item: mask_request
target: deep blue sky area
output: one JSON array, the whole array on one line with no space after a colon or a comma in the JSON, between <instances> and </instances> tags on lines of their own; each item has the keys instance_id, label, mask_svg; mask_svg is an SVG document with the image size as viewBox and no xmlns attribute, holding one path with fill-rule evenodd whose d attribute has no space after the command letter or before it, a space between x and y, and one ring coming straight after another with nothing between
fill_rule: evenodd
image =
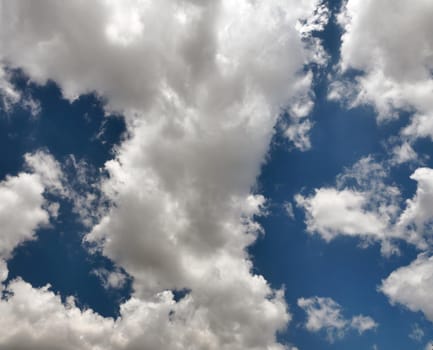
<instances>
[{"instance_id":1,"label":"deep blue sky area","mask_svg":"<svg viewBox=\"0 0 433 350\"><path fill-rule=\"evenodd\" d=\"M264 229L264 233L249 249L255 272L264 276L273 288L284 288L286 300L293 318L286 330L277 336L283 343L294 344L301 350L346 350L389 349L398 350L423 349L426 342L416 342L408 336L416 323L424 332L424 340L433 339L433 327L421 313L414 313L398 305L390 305L388 298L377 289L382 280L399 267L410 264L419 252L412 246L400 242L401 255L382 256L378 242L361 248L359 239L341 236L327 243L318 235L307 233L304 210L296 206L295 194L312 194L315 188L335 186L336 176L362 158L371 155L378 159L386 159L389 155L383 141L396 134L408 121L410 114L402 112L401 118L378 125L375 110L370 106L360 106L350 110L339 103L327 100L328 84L327 73L331 73L339 59L339 52L341 31L335 21L335 14L341 6L341 1L330 1L331 19L324 31L315 35L321 39L331 59L325 69L314 66L304 67L314 71L315 106L311 116L314 125L310 135L312 148L306 151L295 150L283 135L283 131L277 128L256 184L257 192L267 197L267 214L256 218ZM23 170L24 155L37 149L45 149L63 164L72 156L78 161L83 160L97 172L114 156L113 147L123 140L126 127L122 116L104 114L104 103L93 94L84 95L72 102L64 99L58 86L52 81L42 86L31 83L21 71L13 71L13 84L19 91L24 91L40 103L41 113L33 118L28 110L18 107L8 114L0 110L0 181L8 175L15 175ZM131 280L121 289L105 289L93 271L100 268L113 269L112 261L97 254L90 254L82 244L82 237L90 229L83 225L67 200L61 200L60 213L51 226L38 230L36 240L28 241L16 248L8 264L9 272L8 281L20 276L37 288L48 284L63 297L74 294L80 307L92 309L104 316L118 316L120 303L131 295ZM349 331L344 338L328 342L325 331L309 332L305 328L306 313L297 306L297 300L314 296L331 298L341 305L343 316L348 319L359 314L371 316L379 325L377 329L360 334L353 330ZM415 168L410 164L403 164L392 168L388 181L398 186L404 199L412 197L416 190L416 183L408 178ZM431 150L431 141L422 138L413 146L420 155L428 155ZM293 206L294 217L288 216L285 207L288 202ZM433 159L426 159L423 165L433 167ZM176 291L176 297L180 299L187 291Z\"/></svg>"}]
</instances>

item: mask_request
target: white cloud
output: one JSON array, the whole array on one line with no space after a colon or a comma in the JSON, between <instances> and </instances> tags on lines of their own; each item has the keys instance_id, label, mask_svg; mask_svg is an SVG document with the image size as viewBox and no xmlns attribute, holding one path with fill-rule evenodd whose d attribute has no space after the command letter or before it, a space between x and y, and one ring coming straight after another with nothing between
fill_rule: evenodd
<instances>
[{"instance_id":1,"label":"white cloud","mask_svg":"<svg viewBox=\"0 0 433 350\"><path fill-rule=\"evenodd\" d=\"M257 338L260 338L260 328L254 329L257 334L251 333L238 344L232 338L242 334L235 335L228 327L218 338L212 330L216 327L211 323L217 321L208 318L206 309L196 307L197 301L190 294L177 303L173 299L172 293L168 291L157 294L152 300L146 301L133 298L121 305L120 317L115 320L102 317L91 310L81 310L76 307L72 297L67 298L66 303L62 304L60 297L49 290L49 286L41 288L34 288L29 284L19 279L11 282L7 288L5 299L0 300L0 327L0 349L43 349L70 350L74 349L93 350L105 349L110 350L158 349L182 349L187 348L192 350L207 349L242 350L246 348L263 349L261 343L257 343ZM268 348L274 350L283 350L282 346L275 345ZM257 313L258 317L268 317L269 313ZM244 315L239 315L241 323Z\"/></svg>"},{"instance_id":2,"label":"white cloud","mask_svg":"<svg viewBox=\"0 0 433 350\"><path fill-rule=\"evenodd\" d=\"M415 195L403 203L398 188L386 183L389 171L386 164L378 163L370 156L361 159L351 168L345 170L342 174L338 175L335 187L326 187L315 189L314 193L308 196L299 194L295 196L296 204L305 210L307 229L308 233L318 233L325 241L330 241L341 235L356 236L360 238L367 244L371 241L379 241L382 246L382 254L387 255L399 252L395 244L399 240L403 240L415 246L419 249L425 249L429 247L432 241L432 229L433 215L430 210L433 205L433 170L429 168L419 168L409 177L417 182L417 189Z\"/></svg>"},{"instance_id":3,"label":"white cloud","mask_svg":"<svg viewBox=\"0 0 433 350\"><path fill-rule=\"evenodd\" d=\"M361 334L368 330L370 330L374 329L378 327L378 324L369 316L357 315L359 316L354 316L351 321L351 327L356 330L357 330L359 334Z\"/></svg>"},{"instance_id":4,"label":"white cloud","mask_svg":"<svg viewBox=\"0 0 433 350\"><path fill-rule=\"evenodd\" d=\"M40 113L41 109L39 102L35 100L28 94L18 90L14 86L11 82L11 74L5 70L1 63L0 59L0 111L10 114L16 106L20 106L30 112L30 113L34 118ZM1 58L1 51L0 56Z\"/></svg>"},{"instance_id":5,"label":"white cloud","mask_svg":"<svg viewBox=\"0 0 433 350\"><path fill-rule=\"evenodd\" d=\"M111 271L104 268L99 268L101 269L96 269L91 272L98 277L101 281L104 287L104 288L108 289L112 288L115 289L122 288L125 284L127 280L127 277L120 269L116 268L115 269Z\"/></svg>"},{"instance_id":6,"label":"white cloud","mask_svg":"<svg viewBox=\"0 0 433 350\"><path fill-rule=\"evenodd\" d=\"M432 231L431 226L433 222L433 214L431 210L433 206L433 169L427 168L419 168L409 177L413 180L417 181L417 190L415 195L413 198L406 201L406 208L400 216L396 226L405 231L408 241L412 242L420 247L424 249L428 247L428 244L431 240Z\"/></svg>"},{"instance_id":7,"label":"white cloud","mask_svg":"<svg viewBox=\"0 0 433 350\"><path fill-rule=\"evenodd\" d=\"M368 197L365 193L348 190L337 190L333 188L321 188L316 190L314 194L308 198L298 195L295 198L298 205L304 207L307 215L306 219L307 229L310 232L318 232L325 240L330 241L340 234L349 235L368 235L377 236L379 239L383 237L386 225L376 214L365 209L368 203Z\"/></svg>"},{"instance_id":8,"label":"white cloud","mask_svg":"<svg viewBox=\"0 0 433 350\"><path fill-rule=\"evenodd\" d=\"M31 171L39 175L42 183L46 189L60 194L64 194L66 190L64 188L62 181L64 180L64 176L61 168L59 163L55 160L53 156L45 151L39 150L33 153L28 153L24 156L26 164Z\"/></svg>"},{"instance_id":9,"label":"white cloud","mask_svg":"<svg viewBox=\"0 0 433 350\"><path fill-rule=\"evenodd\" d=\"M57 183L57 176L61 176L61 173L50 173L48 170L57 169L57 164L51 155L39 151L32 154L26 154L25 159L28 167L32 167L34 172L22 172L15 176L7 176L0 184L0 281L3 281L7 276L7 267L5 261L10 258L15 247L25 241L34 239L34 234L37 229L49 223L50 214L45 208L48 204L43 195L44 191L50 189L48 183L52 182Z\"/></svg>"},{"instance_id":10,"label":"white cloud","mask_svg":"<svg viewBox=\"0 0 433 350\"><path fill-rule=\"evenodd\" d=\"M312 332L318 332L322 330L326 330L328 341L333 342L339 338L343 338L346 334L348 330L353 329L357 330L361 335L364 331L375 329L378 325L371 317L362 315L354 316L351 320L343 317L342 313L342 309L340 305L330 298L314 297L309 298L302 298L298 299L298 306L302 308L307 314L307 320L305 325L306 329Z\"/></svg>"},{"instance_id":11,"label":"white cloud","mask_svg":"<svg viewBox=\"0 0 433 350\"><path fill-rule=\"evenodd\" d=\"M2 59L12 66L21 68L35 81L42 84L51 79L58 83L65 97L73 99L83 93L94 92L105 100L107 113L114 110L125 114L129 137L116 149L115 157L104 166L110 176L102 185L103 195L112 202L111 208L84 238L133 277L134 296L122 306L122 321L118 325L121 343L111 342L114 349L143 347L155 349L283 349L274 336L290 319L281 291L273 291L262 276L254 275L246 249L262 230L253 217L261 214L265 198L250 193L264 158L280 112L287 108L294 119L306 121L306 115L311 109L311 73L303 73L304 65L312 60L321 63L320 42L311 38L310 31L322 27L326 16L323 6L312 21L303 21L313 14L318 4L316 0L232 1L126 1L121 3L101 0L89 7L84 2L3 2L0 43ZM290 135L300 147L307 144L304 127ZM177 304L168 289L185 289L192 291ZM91 349L106 348L95 341ZM47 334L46 344L53 344Z\"/></svg>"},{"instance_id":12,"label":"white cloud","mask_svg":"<svg viewBox=\"0 0 433 350\"><path fill-rule=\"evenodd\" d=\"M433 257L428 257L425 253L419 255L416 260L407 266L399 268L391 273L381 284L380 289L390 300L391 304L402 304L412 311L422 311L429 320L433 322L433 299L431 291L433 287Z\"/></svg>"},{"instance_id":13,"label":"white cloud","mask_svg":"<svg viewBox=\"0 0 433 350\"><path fill-rule=\"evenodd\" d=\"M408 141L404 142L400 145L395 146L392 151L393 153L393 159L392 161L396 164L401 164L407 162L412 162L418 160L418 156L412 147L412 146Z\"/></svg>"},{"instance_id":14,"label":"white cloud","mask_svg":"<svg viewBox=\"0 0 433 350\"><path fill-rule=\"evenodd\" d=\"M342 83L335 83L328 98L335 99L350 100L349 107L365 104L370 104L376 109L379 121L386 121L397 117L399 111L403 110L412 113L410 124L401 133L403 147L408 138L411 142L420 137L433 137L433 104L431 98L433 83L431 73L433 66L433 40L431 34L433 29L431 19L433 12L433 3L428 1L419 1L415 3L402 0L367 1L361 0L348 0L343 5L341 13L338 18L343 30L340 61L339 65L340 73L345 73L354 68L362 73L353 81L348 81L337 74ZM404 149L400 149L400 161L408 156ZM394 28L398 28L397 36ZM338 89L344 85L345 89Z\"/></svg>"},{"instance_id":15,"label":"white cloud","mask_svg":"<svg viewBox=\"0 0 433 350\"><path fill-rule=\"evenodd\" d=\"M350 168L345 169L337 178L335 187L325 187L316 189L313 194L306 196L299 194L295 196L296 204L305 210L307 229L308 233L317 233L328 242L341 235L354 236L362 239L364 244L374 241L381 242L383 255L387 255L399 252L392 241L398 238L404 238L404 233L396 229L393 224L397 220L400 209L400 193L398 188L385 182L389 172L385 166L375 161L372 156L362 158Z\"/></svg>"},{"instance_id":16,"label":"white cloud","mask_svg":"<svg viewBox=\"0 0 433 350\"><path fill-rule=\"evenodd\" d=\"M286 212L286 213L291 220L294 220L295 218L295 216L293 206L291 202L287 202L285 203L284 204L284 208Z\"/></svg>"},{"instance_id":17,"label":"white cloud","mask_svg":"<svg viewBox=\"0 0 433 350\"><path fill-rule=\"evenodd\" d=\"M9 81L10 79L4 69L0 65L0 102L1 102L0 106L4 111L9 112L13 105L17 104L20 100L21 96L20 92L15 89L13 85Z\"/></svg>"}]
</instances>

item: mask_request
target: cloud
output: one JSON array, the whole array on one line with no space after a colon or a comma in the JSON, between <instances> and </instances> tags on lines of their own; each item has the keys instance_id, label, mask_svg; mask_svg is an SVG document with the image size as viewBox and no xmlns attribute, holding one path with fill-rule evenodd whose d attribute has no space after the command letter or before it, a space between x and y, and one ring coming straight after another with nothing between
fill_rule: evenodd
<instances>
[{"instance_id":1,"label":"cloud","mask_svg":"<svg viewBox=\"0 0 433 350\"><path fill-rule=\"evenodd\" d=\"M359 334L361 334L368 330L370 330L374 329L378 327L378 325L372 318L368 316L358 315L359 316L354 316L351 321L351 328L357 330Z\"/></svg>"},{"instance_id":2,"label":"cloud","mask_svg":"<svg viewBox=\"0 0 433 350\"><path fill-rule=\"evenodd\" d=\"M58 165L52 156L41 151L37 151L36 153L24 155L27 167L32 168L32 172L22 172L14 176L7 176L4 180L0 182L0 225L1 229L0 236L0 281L7 279L7 267L5 261L10 258L15 247L27 240L31 240L35 238L34 234L37 229L49 223L50 213L48 209L49 204L44 197L44 192L50 190L51 186L60 185L58 181L61 174L58 170Z\"/></svg>"},{"instance_id":3,"label":"cloud","mask_svg":"<svg viewBox=\"0 0 433 350\"><path fill-rule=\"evenodd\" d=\"M80 310L71 296L63 304L60 297L49 290L49 286L34 288L28 283L18 279L10 282L5 292L6 297L0 300L0 311L2 315L0 322L0 349L45 349L70 350L74 349L91 350L103 349L112 350L157 349L184 349L186 343L188 349L194 350L205 349L229 349L240 350L246 347L253 349L264 349L256 342L261 329L255 329L256 335L250 334L248 338L242 340L242 344L236 344L232 338L234 333L226 331L221 337L217 337L212 331L213 326L208 318L206 309L197 309L194 305L197 301L190 295L175 303L171 292L167 291L156 294L152 300L146 301L132 298L121 306L120 317L115 320L103 317L90 310ZM285 349L281 346L275 345L268 349ZM266 313L256 315L265 318L270 315Z\"/></svg>"},{"instance_id":4,"label":"cloud","mask_svg":"<svg viewBox=\"0 0 433 350\"><path fill-rule=\"evenodd\" d=\"M385 162L381 164L375 161L372 156L368 156L361 159L350 168L344 170L337 178L335 187L324 187L315 189L314 193L308 196L298 194L294 197L297 205L305 210L307 230L310 233L317 233L328 242L341 235L354 236L362 239L365 244L375 240L382 244L382 254L387 255L399 252L395 243L399 240L403 240L421 249L429 248L432 238L431 225L433 218L430 209L433 204L433 170L429 168L417 168L409 178L417 182L417 189L415 195L403 202L401 198L399 189L394 185L388 183L389 165Z\"/></svg>"},{"instance_id":5,"label":"cloud","mask_svg":"<svg viewBox=\"0 0 433 350\"><path fill-rule=\"evenodd\" d=\"M419 245L422 249L428 248L432 233L431 226L433 219L433 214L431 211L433 204L433 169L427 168L419 168L409 177L417 182L417 188L416 193L413 198L406 201L406 208L400 216L397 225L400 229L407 231L408 240L413 241Z\"/></svg>"},{"instance_id":6,"label":"cloud","mask_svg":"<svg viewBox=\"0 0 433 350\"><path fill-rule=\"evenodd\" d=\"M33 153L28 153L24 155L25 163L30 170L31 171L39 175L42 183L46 189L52 192L56 192L61 195L65 195L65 190L63 185L64 177L60 164L56 161L52 155L46 151L42 150L38 150Z\"/></svg>"},{"instance_id":7,"label":"cloud","mask_svg":"<svg viewBox=\"0 0 433 350\"><path fill-rule=\"evenodd\" d=\"M342 307L331 298L324 298L315 296L317 297L305 298L299 298L297 304L307 313L307 320L305 324L306 329L312 332L318 332L322 330L326 331L328 341L332 343L337 339L342 338L346 335L347 331L351 329L357 330L361 334L366 331L374 329L378 327L378 325L371 317L361 315L355 316L350 320L344 318L342 314Z\"/></svg>"},{"instance_id":8,"label":"cloud","mask_svg":"<svg viewBox=\"0 0 433 350\"><path fill-rule=\"evenodd\" d=\"M283 206L286 213L290 220L295 220L295 217L293 205L291 202L285 202Z\"/></svg>"},{"instance_id":9,"label":"cloud","mask_svg":"<svg viewBox=\"0 0 433 350\"><path fill-rule=\"evenodd\" d=\"M306 223L308 232L318 232L325 240L330 241L340 234L349 235L370 235L382 238L386 225L376 214L368 211L365 208L368 202L368 197L365 193L349 190L343 190L339 191L332 188L320 188L315 191L314 195L308 198L298 195L295 198L298 205L305 208L307 215Z\"/></svg>"},{"instance_id":10,"label":"cloud","mask_svg":"<svg viewBox=\"0 0 433 350\"><path fill-rule=\"evenodd\" d=\"M414 341L421 342L421 341L425 334L421 327L417 324L415 324L412 326L412 330L410 334L409 333L409 338L413 339Z\"/></svg>"},{"instance_id":11,"label":"cloud","mask_svg":"<svg viewBox=\"0 0 433 350\"><path fill-rule=\"evenodd\" d=\"M115 289L122 288L125 284L127 281L127 276L119 269L118 268L111 271L104 268L99 268L101 269L96 269L91 272L98 277L101 281L104 287L104 288L108 289L112 288Z\"/></svg>"},{"instance_id":12,"label":"cloud","mask_svg":"<svg viewBox=\"0 0 433 350\"><path fill-rule=\"evenodd\" d=\"M32 96L27 93L23 92L16 88L11 82L11 74L6 70L2 66L0 59L0 107L2 112L9 114L13 111L15 107L19 106L24 109L28 111L34 118L41 112L41 108L39 102L33 99ZM1 58L1 51L0 56Z\"/></svg>"},{"instance_id":13,"label":"cloud","mask_svg":"<svg viewBox=\"0 0 433 350\"><path fill-rule=\"evenodd\" d=\"M398 252L397 248L392 241L396 239L406 239L403 232L394 227L400 212L400 190L395 186L386 182L389 170L386 163L381 164L375 161L371 155L362 158L351 167L346 169L337 176L335 187L324 187L315 189L314 193L308 196L299 194L295 196L296 204L305 210L307 229L308 233L317 233L328 242L341 235L354 236L362 239L364 244L368 244L373 241L381 242L383 254L387 255ZM414 245L420 241L413 240Z\"/></svg>"},{"instance_id":14,"label":"cloud","mask_svg":"<svg viewBox=\"0 0 433 350\"><path fill-rule=\"evenodd\" d=\"M333 82L328 98L345 102L351 107L368 104L373 106L377 112L377 118L381 122L397 118L400 111L410 112L411 116L409 124L401 130L400 135L402 146L408 141L412 144L418 137L433 137L433 105L431 101L431 93L433 86L431 72L433 65L433 46L431 17L433 13L433 3L426 1L421 1L414 4L402 0L394 1L390 0L380 1L347 0L343 5L338 21L343 30L340 59L337 77L338 82ZM344 74L353 72L357 71L355 80L346 78ZM404 161L408 154L402 148L399 160ZM395 28L399 28L399 36L395 35ZM382 20L385 13L386 21Z\"/></svg>"},{"instance_id":15,"label":"cloud","mask_svg":"<svg viewBox=\"0 0 433 350\"><path fill-rule=\"evenodd\" d=\"M51 78L60 86L65 97L72 100L82 94L94 92L104 100L107 114L114 111L125 115L129 136L115 151L115 157L104 165L108 176L101 184L102 196L112 203L107 212L97 212L96 222L84 239L92 252L97 249L132 276L134 292L131 299L121 306L122 315L117 327L121 342L109 341L114 349L143 347L155 349L283 349L276 339L276 332L284 328L290 318L282 291L273 291L264 278L254 274L246 249L263 231L254 218L262 213L265 200L261 195L251 193L280 114L286 110L294 121L307 125L307 115L312 106L311 73L303 71L307 63L324 61L320 42L311 36L311 31L323 28L327 18L326 8L314 0L234 1L133 1L117 2L100 0L89 7L83 2L2 2L1 59L12 67L20 68L35 82L43 84ZM290 133L289 138L302 148L308 145L305 127ZM185 289L191 292L176 303L171 291ZM54 344L49 333L38 332L44 345ZM97 344L105 335L89 345L93 350L105 346ZM95 326L109 322L92 316ZM92 211L86 209L83 218Z\"/></svg>"},{"instance_id":16,"label":"cloud","mask_svg":"<svg viewBox=\"0 0 433 350\"><path fill-rule=\"evenodd\" d=\"M433 285L433 258L423 253L418 256L417 259L407 266L401 267L391 273L387 278L383 280L379 290L387 296L392 304L400 304L405 306L410 310L415 312L420 311L424 313L427 319L433 322L433 299L431 293Z\"/></svg>"}]
</instances>

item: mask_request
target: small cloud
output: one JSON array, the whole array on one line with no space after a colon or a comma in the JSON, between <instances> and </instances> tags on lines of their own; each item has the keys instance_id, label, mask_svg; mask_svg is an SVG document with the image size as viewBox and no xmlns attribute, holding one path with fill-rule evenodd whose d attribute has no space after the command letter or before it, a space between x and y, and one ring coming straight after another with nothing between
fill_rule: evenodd
<instances>
[{"instance_id":1,"label":"small cloud","mask_svg":"<svg viewBox=\"0 0 433 350\"><path fill-rule=\"evenodd\" d=\"M310 298L302 298L298 299L298 306L302 308L307 314L307 320L305 324L306 329L311 332L318 332L324 330L327 335L327 339L331 344L337 339L342 339L350 329L357 330L359 334L361 334L368 330L376 329L378 325L371 317L362 315L354 316L351 320L345 318L342 314L342 307L332 299L314 296Z\"/></svg>"},{"instance_id":2,"label":"small cloud","mask_svg":"<svg viewBox=\"0 0 433 350\"><path fill-rule=\"evenodd\" d=\"M353 317L351 323L351 327L356 330L361 334L368 330L370 330L374 329L378 327L378 325L372 318L368 316L359 315Z\"/></svg>"},{"instance_id":3,"label":"small cloud","mask_svg":"<svg viewBox=\"0 0 433 350\"><path fill-rule=\"evenodd\" d=\"M124 287L126 282L127 282L127 275L122 271L118 268L112 271L110 271L104 268L99 268L101 269L96 269L91 272L98 277L101 281L104 288L107 289L120 289Z\"/></svg>"},{"instance_id":4,"label":"small cloud","mask_svg":"<svg viewBox=\"0 0 433 350\"><path fill-rule=\"evenodd\" d=\"M291 202L285 202L284 204L284 208L288 216L291 220L295 220L295 216L293 206Z\"/></svg>"},{"instance_id":5,"label":"small cloud","mask_svg":"<svg viewBox=\"0 0 433 350\"><path fill-rule=\"evenodd\" d=\"M421 342L421 341L424 336L424 332L416 322L412 327L412 330L410 334L409 333L409 338L413 339L414 341Z\"/></svg>"}]
</instances>

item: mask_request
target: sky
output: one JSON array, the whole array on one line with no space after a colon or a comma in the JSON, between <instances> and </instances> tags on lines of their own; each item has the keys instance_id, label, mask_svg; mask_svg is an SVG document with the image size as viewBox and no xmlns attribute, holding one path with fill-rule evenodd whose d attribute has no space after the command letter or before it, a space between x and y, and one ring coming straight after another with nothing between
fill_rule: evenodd
<instances>
[{"instance_id":1,"label":"sky","mask_svg":"<svg viewBox=\"0 0 433 350\"><path fill-rule=\"evenodd\" d=\"M431 349L433 345L433 168L432 152L433 128L433 2L394 0L214 0L129 0L61 1L0 1L0 349L43 350L194 350Z\"/></svg>"}]
</instances>

